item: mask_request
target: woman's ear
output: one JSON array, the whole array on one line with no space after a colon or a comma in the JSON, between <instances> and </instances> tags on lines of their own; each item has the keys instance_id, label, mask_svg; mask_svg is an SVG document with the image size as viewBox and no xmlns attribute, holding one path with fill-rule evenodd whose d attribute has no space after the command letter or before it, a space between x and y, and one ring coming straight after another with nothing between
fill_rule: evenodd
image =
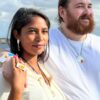
<instances>
[{"instance_id":1,"label":"woman's ear","mask_svg":"<svg viewBox=\"0 0 100 100\"><path fill-rule=\"evenodd\" d=\"M16 29L15 31L14 29L13 34L16 40L19 39L19 35Z\"/></svg>"},{"instance_id":2,"label":"woman's ear","mask_svg":"<svg viewBox=\"0 0 100 100\"><path fill-rule=\"evenodd\" d=\"M13 34L17 42L17 48L19 52L20 50L20 38L18 33L15 29L13 32Z\"/></svg>"}]
</instances>

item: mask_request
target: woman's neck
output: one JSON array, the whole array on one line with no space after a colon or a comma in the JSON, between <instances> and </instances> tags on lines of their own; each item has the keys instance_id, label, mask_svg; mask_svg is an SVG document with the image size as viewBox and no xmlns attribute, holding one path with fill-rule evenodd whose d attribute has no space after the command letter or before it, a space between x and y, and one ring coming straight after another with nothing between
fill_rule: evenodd
<instances>
[{"instance_id":1,"label":"woman's neck","mask_svg":"<svg viewBox=\"0 0 100 100\"><path fill-rule=\"evenodd\" d=\"M40 72L38 67L38 63L37 56L30 55L26 53L22 55L24 56L22 58L27 65L33 69L34 69L34 71L38 72L36 73Z\"/></svg>"},{"instance_id":2,"label":"woman's neck","mask_svg":"<svg viewBox=\"0 0 100 100\"><path fill-rule=\"evenodd\" d=\"M24 54L22 58L23 58L23 59L30 68L38 74L42 75L42 76L47 84L50 85L51 77L49 78L47 77L40 67L38 63L38 61L37 56L31 56L30 54L30 56L26 54Z\"/></svg>"}]
</instances>

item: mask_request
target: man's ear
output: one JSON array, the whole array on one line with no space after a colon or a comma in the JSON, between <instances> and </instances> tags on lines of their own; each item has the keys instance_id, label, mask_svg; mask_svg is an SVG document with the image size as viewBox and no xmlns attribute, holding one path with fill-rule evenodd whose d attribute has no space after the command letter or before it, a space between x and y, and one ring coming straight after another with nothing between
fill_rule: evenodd
<instances>
[{"instance_id":1,"label":"man's ear","mask_svg":"<svg viewBox=\"0 0 100 100\"><path fill-rule=\"evenodd\" d=\"M64 22L64 16L65 18L66 14L65 8L64 8L60 6L58 9L59 16L63 19Z\"/></svg>"},{"instance_id":2,"label":"man's ear","mask_svg":"<svg viewBox=\"0 0 100 100\"><path fill-rule=\"evenodd\" d=\"M19 35L16 29L15 31L14 29L13 34L17 41L18 38L19 40Z\"/></svg>"}]
</instances>

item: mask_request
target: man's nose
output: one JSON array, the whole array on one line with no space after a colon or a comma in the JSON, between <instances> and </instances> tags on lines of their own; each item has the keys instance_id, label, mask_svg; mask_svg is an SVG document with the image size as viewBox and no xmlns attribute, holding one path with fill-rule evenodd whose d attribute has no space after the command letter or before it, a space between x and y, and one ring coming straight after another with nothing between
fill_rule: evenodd
<instances>
[{"instance_id":1,"label":"man's nose","mask_svg":"<svg viewBox=\"0 0 100 100\"><path fill-rule=\"evenodd\" d=\"M91 15L92 14L92 10L90 8L86 7L85 8L84 13L88 15Z\"/></svg>"}]
</instances>

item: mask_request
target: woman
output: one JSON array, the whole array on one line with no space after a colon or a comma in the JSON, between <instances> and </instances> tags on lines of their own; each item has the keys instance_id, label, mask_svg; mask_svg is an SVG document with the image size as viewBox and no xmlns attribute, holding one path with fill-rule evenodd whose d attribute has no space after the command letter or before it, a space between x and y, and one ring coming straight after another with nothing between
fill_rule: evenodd
<instances>
[{"instance_id":1,"label":"woman","mask_svg":"<svg viewBox=\"0 0 100 100\"><path fill-rule=\"evenodd\" d=\"M8 97L8 100L65 100L65 98L63 94L52 79L50 74L48 73L43 65L43 63L47 58L47 56L45 57L47 51L48 45L48 32L50 25L50 23L47 17L41 13L33 9L25 8L20 8L16 13L14 16L10 25L10 34L11 32L10 39L10 48L12 53L16 55L11 58L10 58L4 63L2 68L4 68L3 71L4 78L10 83L8 85L6 82L2 83L3 85L6 84L7 86L6 88L6 86L1 89L5 91L4 95L2 91L2 95L0 99L1 100L6 100Z\"/></svg>"}]
</instances>

